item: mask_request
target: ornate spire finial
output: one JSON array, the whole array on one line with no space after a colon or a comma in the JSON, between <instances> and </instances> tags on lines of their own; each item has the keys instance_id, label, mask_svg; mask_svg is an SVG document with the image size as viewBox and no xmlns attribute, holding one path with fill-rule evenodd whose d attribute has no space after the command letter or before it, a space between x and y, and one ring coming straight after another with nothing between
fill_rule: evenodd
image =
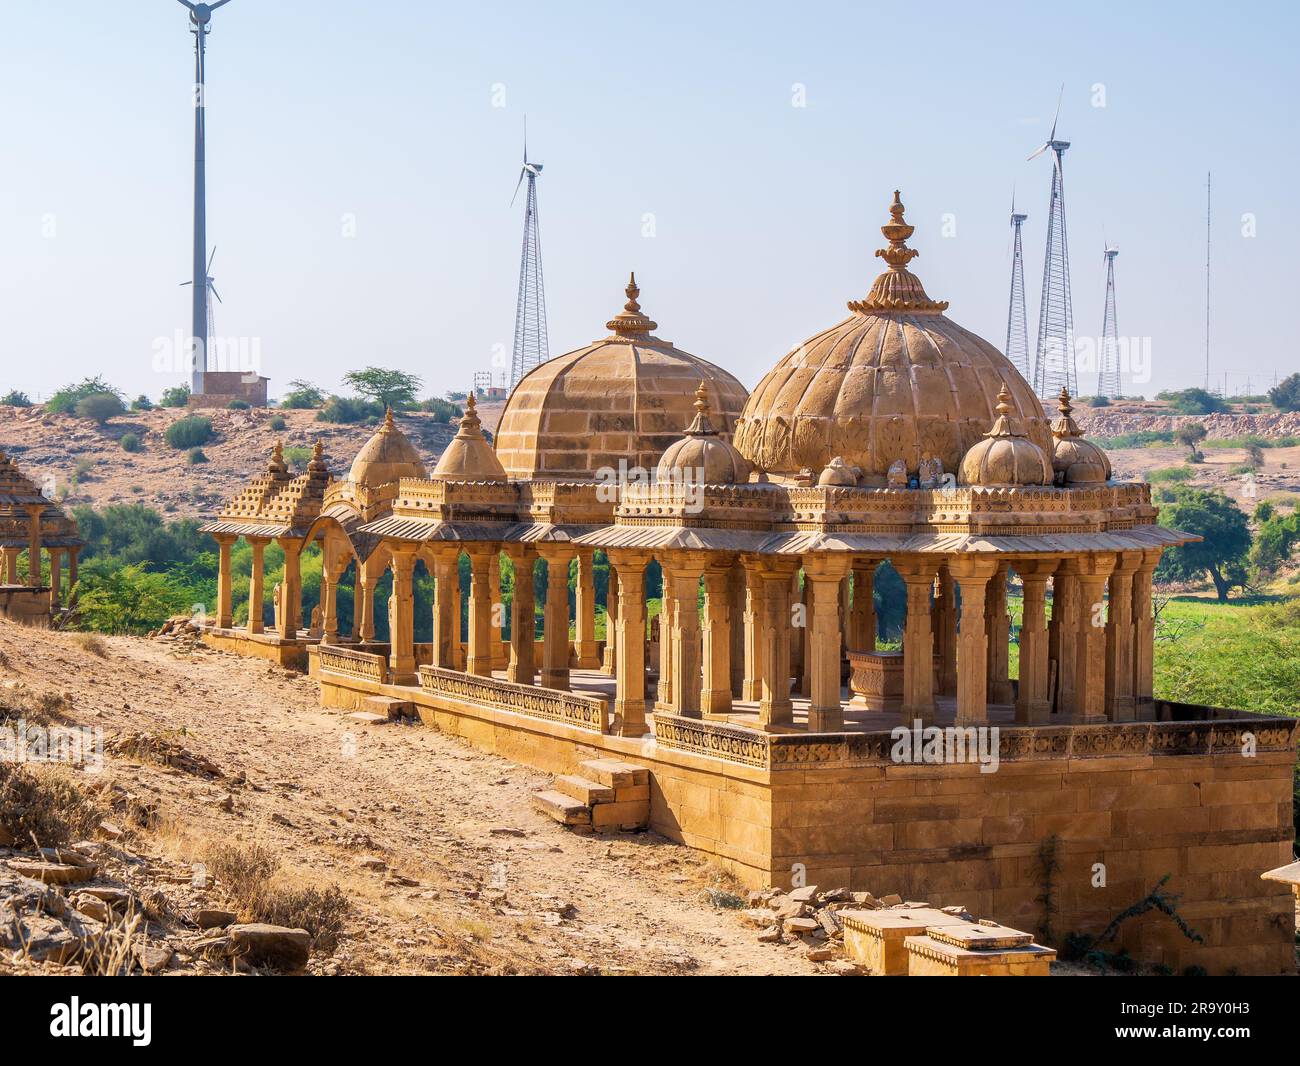
<instances>
[{"instance_id":1,"label":"ornate spire finial","mask_svg":"<svg viewBox=\"0 0 1300 1066\"><path fill-rule=\"evenodd\" d=\"M393 411L391 405L386 407L385 419L382 428L386 431L390 431L395 429L395 425L393 417Z\"/></svg>"},{"instance_id":2,"label":"ornate spire finial","mask_svg":"<svg viewBox=\"0 0 1300 1066\"><path fill-rule=\"evenodd\" d=\"M1011 413L1013 409L1011 405L1011 395L1004 379L998 395L998 402L996 406L997 412L1001 415L1006 415Z\"/></svg>"},{"instance_id":3,"label":"ornate spire finial","mask_svg":"<svg viewBox=\"0 0 1300 1066\"><path fill-rule=\"evenodd\" d=\"M284 474L287 470L287 465L284 460L283 453L283 445L281 440L277 439L273 446L271 459L268 465L268 473L275 475Z\"/></svg>"},{"instance_id":4,"label":"ornate spire finial","mask_svg":"<svg viewBox=\"0 0 1300 1066\"><path fill-rule=\"evenodd\" d=\"M634 272L631 272L628 285L624 288L627 299L624 309L605 325L617 336L646 340L650 339L650 331L657 328L658 324L642 313L638 298L641 291L637 285Z\"/></svg>"},{"instance_id":5,"label":"ornate spire finial","mask_svg":"<svg viewBox=\"0 0 1300 1066\"><path fill-rule=\"evenodd\" d=\"M475 392L471 389L467 396L464 412L460 420L457 435L461 437L476 436L481 436L481 420L477 413L477 404Z\"/></svg>"},{"instance_id":6,"label":"ornate spire finial","mask_svg":"<svg viewBox=\"0 0 1300 1066\"><path fill-rule=\"evenodd\" d=\"M997 402L995 406L996 416L989 432L984 435L987 437L1025 437L1026 435L1015 412L1011 393L1004 379L997 397Z\"/></svg>"},{"instance_id":7,"label":"ornate spire finial","mask_svg":"<svg viewBox=\"0 0 1300 1066\"><path fill-rule=\"evenodd\" d=\"M711 436L716 435L717 431L712 425L710 417L711 413L711 406L709 400L707 381L701 380L695 394L694 406L696 413L691 423L687 428L686 435L691 436Z\"/></svg>"},{"instance_id":8,"label":"ornate spire finial","mask_svg":"<svg viewBox=\"0 0 1300 1066\"><path fill-rule=\"evenodd\" d=\"M890 311L936 313L947 310L948 302L930 300L918 278L907 270L908 263L918 255L918 251L907 246L906 241L915 233L915 228L906 222L900 192L895 189L893 201L889 207L890 221L881 227L881 232L890 244L887 248L878 249L875 254L886 261L890 269L877 277L866 300L848 302L850 310L860 313L885 312Z\"/></svg>"},{"instance_id":9,"label":"ornate spire finial","mask_svg":"<svg viewBox=\"0 0 1300 1066\"><path fill-rule=\"evenodd\" d=\"M319 439L314 443L312 459L308 465L308 471L311 476L317 479L328 479L329 475L328 466L324 458L323 444Z\"/></svg>"},{"instance_id":10,"label":"ornate spire finial","mask_svg":"<svg viewBox=\"0 0 1300 1066\"><path fill-rule=\"evenodd\" d=\"M1058 403L1059 417L1052 422L1051 426L1052 434L1058 438L1078 438L1083 436L1083 432L1072 417L1072 410L1071 397L1067 388L1063 386L1058 397Z\"/></svg>"}]
</instances>

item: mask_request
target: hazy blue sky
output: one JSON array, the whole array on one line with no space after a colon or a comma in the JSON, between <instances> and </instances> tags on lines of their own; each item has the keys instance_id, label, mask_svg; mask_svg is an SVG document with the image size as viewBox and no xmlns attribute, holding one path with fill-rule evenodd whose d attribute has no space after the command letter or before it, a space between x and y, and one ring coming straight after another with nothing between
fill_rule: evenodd
<instances>
[{"instance_id":1,"label":"hazy blue sky","mask_svg":"<svg viewBox=\"0 0 1300 1066\"><path fill-rule=\"evenodd\" d=\"M901 187L922 255L913 267L954 319L1001 346L1005 338L1010 190L1026 213L1028 315L1036 323L1050 162L1024 159L1045 138L1061 81L1067 84L1058 135L1074 141L1065 161L1077 332L1101 331L1103 235L1117 245L1120 333L1152 338L1153 379L1137 391L1199 383L1203 376L1205 170L1215 172L1214 370L1235 388L1300 369L1295 336L1281 326L1297 296L1296 10L1294 4L683 4L437 3L236 0L216 13L209 43L209 240L216 245L217 333L258 339L274 395L294 376L336 388L344 371L374 362L419 372L431 393L463 386L511 341L523 201L510 208L526 111L534 157L542 162L541 226L553 355L600 337L633 267L661 335L728 368L750 386L793 344L840 319L880 269L874 256L892 189ZM0 387L40 393L100 371L131 395L183 380L152 369L155 340L187 329L192 159L192 43L185 10L174 0L6 0L0 46ZM806 107L792 107L795 84L806 86ZM1242 237L1244 214L1253 215L1257 236ZM343 237L343 216L355 216L356 237ZM945 214L955 218L955 236L940 235Z\"/></svg>"}]
</instances>

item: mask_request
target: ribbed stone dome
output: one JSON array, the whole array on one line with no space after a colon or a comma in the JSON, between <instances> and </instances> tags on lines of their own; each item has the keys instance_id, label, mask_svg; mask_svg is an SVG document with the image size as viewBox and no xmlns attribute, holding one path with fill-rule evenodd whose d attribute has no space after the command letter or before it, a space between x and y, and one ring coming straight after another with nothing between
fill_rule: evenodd
<instances>
[{"instance_id":1,"label":"ribbed stone dome","mask_svg":"<svg viewBox=\"0 0 1300 1066\"><path fill-rule=\"evenodd\" d=\"M980 439L996 416L997 392L1005 381L1012 413L1020 418L1028 438L1050 454L1051 436L1041 403L1011 362L993 346L943 315L948 303L931 300L907 264L919 253L905 245L915 228L905 222L903 204L896 192L889 223L881 228L890 245L876 253L889 264L864 300L849 302L850 316L791 350L755 387L736 427L736 445L761 471L791 477L806 468L817 473L835 456L862 469L867 483L882 481L892 463L901 458L912 475L927 454L941 460L946 471L956 471L963 455Z\"/></svg>"},{"instance_id":2,"label":"ribbed stone dome","mask_svg":"<svg viewBox=\"0 0 1300 1066\"><path fill-rule=\"evenodd\" d=\"M1063 386L1058 402L1059 416L1051 425L1054 441L1052 464L1057 481L1064 486L1105 484L1111 477L1111 466L1109 458L1101 447L1083 438L1082 430L1073 419L1070 393Z\"/></svg>"},{"instance_id":3,"label":"ribbed stone dome","mask_svg":"<svg viewBox=\"0 0 1300 1066\"><path fill-rule=\"evenodd\" d=\"M1051 485L1053 477L1053 471L1046 452L1027 438L1017 416L1012 413L1009 391L1004 383L999 394L996 419L988 433L968 450L960 465L960 483L974 486L991 486Z\"/></svg>"},{"instance_id":4,"label":"ribbed stone dome","mask_svg":"<svg viewBox=\"0 0 1300 1066\"><path fill-rule=\"evenodd\" d=\"M607 324L612 334L581 349L546 361L523 377L510 395L499 423L494 444L497 455L508 475L515 478L590 479L602 468L618 469L620 462L649 471L654 469L664 451L677 440L694 415L692 404L698 382L705 381L714 400L714 422L721 438L730 440L733 424L748 397L743 385L725 370L652 335L657 325L641 312L634 275L626 289L627 306Z\"/></svg>"},{"instance_id":5,"label":"ribbed stone dome","mask_svg":"<svg viewBox=\"0 0 1300 1066\"><path fill-rule=\"evenodd\" d=\"M351 482L374 488L396 481L403 477L425 478L427 473L418 452L396 425L389 409L380 428L362 448L353 461L348 477Z\"/></svg>"},{"instance_id":6,"label":"ribbed stone dome","mask_svg":"<svg viewBox=\"0 0 1300 1066\"><path fill-rule=\"evenodd\" d=\"M656 469L657 480L674 480L697 484L718 485L743 483L749 479L750 464L729 441L723 439L713 426L706 382L701 382L697 390L694 406L696 414L684 436L665 451Z\"/></svg>"}]
</instances>

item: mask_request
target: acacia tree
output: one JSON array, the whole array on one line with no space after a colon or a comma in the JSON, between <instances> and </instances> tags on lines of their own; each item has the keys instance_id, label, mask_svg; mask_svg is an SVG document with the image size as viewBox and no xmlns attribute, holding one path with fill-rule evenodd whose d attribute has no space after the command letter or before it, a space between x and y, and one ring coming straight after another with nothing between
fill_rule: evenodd
<instances>
[{"instance_id":1,"label":"acacia tree","mask_svg":"<svg viewBox=\"0 0 1300 1066\"><path fill-rule=\"evenodd\" d=\"M367 366L364 370L351 372L344 376L344 381L359 394L395 410L413 406L416 402L416 395L422 385L422 380L418 376L397 370Z\"/></svg>"},{"instance_id":2,"label":"acacia tree","mask_svg":"<svg viewBox=\"0 0 1300 1066\"><path fill-rule=\"evenodd\" d=\"M1166 550L1161 560L1156 577L1168 580L1198 580L1208 574L1214 585L1219 602L1225 602L1232 587L1244 587L1247 579L1246 560L1251 547L1251 537L1247 517L1222 491L1205 491L1182 486L1174 490L1174 502L1161 508L1159 521L1162 526L1201 536L1203 540Z\"/></svg>"},{"instance_id":3,"label":"acacia tree","mask_svg":"<svg viewBox=\"0 0 1300 1066\"><path fill-rule=\"evenodd\" d=\"M1184 424L1178 428L1175 434L1175 439L1180 443L1189 448L1190 452L1190 461L1199 462L1202 457L1197 446L1207 437L1207 431L1203 424L1194 422Z\"/></svg>"}]
</instances>

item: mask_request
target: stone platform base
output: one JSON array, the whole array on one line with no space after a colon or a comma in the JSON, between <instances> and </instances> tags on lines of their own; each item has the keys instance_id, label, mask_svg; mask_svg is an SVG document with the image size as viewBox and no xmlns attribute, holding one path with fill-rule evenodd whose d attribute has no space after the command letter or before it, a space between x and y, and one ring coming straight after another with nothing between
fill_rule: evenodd
<instances>
[{"instance_id":1,"label":"stone platform base","mask_svg":"<svg viewBox=\"0 0 1300 1066\"><path fill-rule=\"evenodd\" d=\"M49 586L37 587L22 585L0 585L0 615L12 621L39 628L49 628L51 618L50 591Z\"/></svg>"},{"instance_id":2,"label":"stone platform base","mask_svg":"<svg viewBox=\"0 0 1300 1066\"><path fill-rule=\"evenodd\" d=\"M216 649L268 660L288 669L295 669L306 673L308 664L308 648L319 643L317 639L305 637L294 639L281 639L276 633L250 634L244 629L224 629L209 627L204 630L201 638L205 644Z\"/></svg>"}]
</instances>

